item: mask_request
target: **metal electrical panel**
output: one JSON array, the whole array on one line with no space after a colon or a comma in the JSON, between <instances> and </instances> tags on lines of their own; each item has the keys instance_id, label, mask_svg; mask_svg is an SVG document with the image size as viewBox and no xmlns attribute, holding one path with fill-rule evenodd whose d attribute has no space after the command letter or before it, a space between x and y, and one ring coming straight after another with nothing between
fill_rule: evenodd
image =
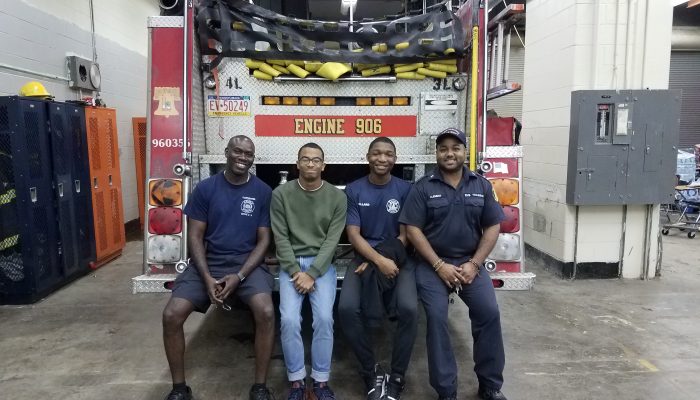
<instances>
[{"instance_id":1,"label":"metal electrical panel","mask_svg":"<svg viewBox=\"0 0 700 400\"><path fill-rule=\"evenodd\" d=\"M66 59L70 76L69 87L76 89L100 90L101 86L101 75L99 67L99 64L95 63L90 60L75 56L67 56Z\"/></svg>"},{"instance_id":2,"label":"metal electrical panel","mask_svg":"<svg viewBox=\"0 0 700 400\"><path fill-rule=\"evenodd\" d=\"M657 204L673 203L680 113L680 91L662 90L588 90L572 92L566 203L576 205Z\"/></svg>"}]
</instances>

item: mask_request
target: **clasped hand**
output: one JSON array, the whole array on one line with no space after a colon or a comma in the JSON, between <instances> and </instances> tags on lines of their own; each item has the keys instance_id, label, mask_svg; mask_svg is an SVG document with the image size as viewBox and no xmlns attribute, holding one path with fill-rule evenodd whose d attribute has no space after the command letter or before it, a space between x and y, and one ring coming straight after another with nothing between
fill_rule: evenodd
<instances>
[{"instance_id":1,"label":"clasped hand","mask_svg":"<svg viewBox=\"0 0 700 400\"><path fill-rule=\"evenodd\" d=\"M304 272L296 272L290 281L294 284L295 289L302 295L307 294L315 290L314 284L316 280L308 274Z\"/></svg>"}]
</instances>

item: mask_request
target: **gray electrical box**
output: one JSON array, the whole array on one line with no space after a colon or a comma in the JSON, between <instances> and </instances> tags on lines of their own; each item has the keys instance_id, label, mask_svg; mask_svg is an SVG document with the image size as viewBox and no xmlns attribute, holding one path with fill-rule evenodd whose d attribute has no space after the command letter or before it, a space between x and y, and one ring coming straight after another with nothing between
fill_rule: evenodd
<instances>
[{"instance_id":1,"label":"gray electrical box","mask_svg":"<svg viewBox=\"0 0 700 400\"><path fill-rule=\"evenodd\" d=\"M94 63L90 60L75 56L67 56L66 60L70 76L69 87L76 89L100 90L101 84L101 75L98 63Z\"/></svg>"},{"instance_id":2,"label":"gray electrical box","mask_svg":"<svg viewBox=\"0 0 700 400\"><path fill-rule=\"evenodd\" d=\"M680 91L662 90L588 90L572 92L570 132L566 202L575 205L660 204L673 203L677 157L681 95Z\"/></svg>"}]
</instances>

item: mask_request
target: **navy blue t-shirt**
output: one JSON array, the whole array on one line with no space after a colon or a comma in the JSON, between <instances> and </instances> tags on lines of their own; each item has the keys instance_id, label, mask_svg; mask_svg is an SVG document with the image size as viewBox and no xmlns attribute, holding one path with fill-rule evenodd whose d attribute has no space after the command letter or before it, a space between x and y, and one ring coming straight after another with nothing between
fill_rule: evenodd
<instances>
[{"instance_id":1,"label":"navy blue t-shirt","mask_svg":"<svg viewBox=\"0 0 700 400\"><path fill-rule=\"evenodd\" d=\"M384 185L376 185L370 182L367 175L347 185L345 190L348 199L347 216L347 225L359 226L362 237L373 247L385 239L399 237L399 219L400 211L412 186L409 182L392 176L390 181Z\"/></svg>"},{"instance_id":2,"label":"navy blue t-shirt","mask_svg":"<svg viewBox=\"0 0 700 400\"><path fill-rule=\"evenodd\" d=\"M228 182L222 172L204 180L197 184L186 205L184 213L193 219L207 223L205 239L207 258L219 258L231 256L246 256L255 248L257 241L257 227L270 227L270 214L271 188L254 175L250 175L249 181L242 185L234 185Z\"/></svg>"},{"instance_id":3,"label":"navy blue t-shirt","mask_svg":"<svg viewBox=\"0 0 700 400\"><path fill-rule=\"evenodd\" d=\"M503 211L495 197L491 183L486 179L464 168L462 179L456 189L444 181L439 169L424 177L415 184L408 197L399 221L404 224L419 227L439 257L452 258L460 258L472 256L477 248L484 228L499 224L504 217Z\"/></svg>"}]
</instances>

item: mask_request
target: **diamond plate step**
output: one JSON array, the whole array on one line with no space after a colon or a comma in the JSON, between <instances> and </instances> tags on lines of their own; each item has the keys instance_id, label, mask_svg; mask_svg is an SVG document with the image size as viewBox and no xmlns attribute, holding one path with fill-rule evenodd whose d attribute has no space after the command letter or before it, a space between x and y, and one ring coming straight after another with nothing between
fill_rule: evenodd
<instances>
[{"instance_id":1,"label":"diamond plate step","mask_svg":"<svg viewBox=\"0 0 700 400\"><path fill-rule=\"evenodd\" d=\"M532 290L534 286L536 275L533 273L519 273L497 272L490 274L492 281L502 281L503 285L499 287L498 285L494 284L495 290Z\"/></svg>"}]
</instances>

